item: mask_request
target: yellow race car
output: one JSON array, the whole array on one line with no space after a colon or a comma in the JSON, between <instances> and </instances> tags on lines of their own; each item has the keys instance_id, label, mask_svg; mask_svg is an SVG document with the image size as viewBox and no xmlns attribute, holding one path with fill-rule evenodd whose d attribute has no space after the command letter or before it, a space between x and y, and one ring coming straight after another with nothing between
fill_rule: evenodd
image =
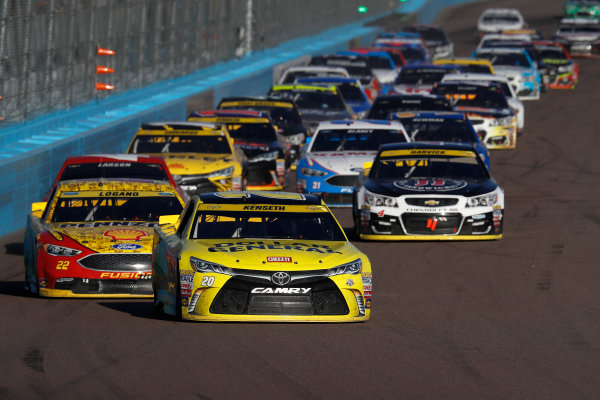
<instances>
[{"instance_id":1,"label":"yellow race car","mask_svg":"<svg viewBox=\"0 0 600 400\"><path fill-rule=\"evenodd\" d=\"M193 197L180 215L163 216L155 229L153 261L153 277L154 303L157 311L188 320L211 321L353 322L366 321L370 316L372 289L372 272L368 258L348 241L341 227L324 202L315 196L295 193L269 192L216 192Z\"/></svg>"},{"instance_id":2,"label":"yellow race car","mask_svg":"<svg viewBox=\"0 0 600 400\"><path fill-rule=\"evenodd\" d=\"M160 215L182 211L184 204L176 189L168 182L161 181L114 179L63 180L57 183L49 202L34 203L28 216L24 244L25 274L25 287L32 293L47 297L148 297L152 295L151 282L151 264L154 227Z\"/></svg>"},{"instance_id":3,"label":"yellow race car","mask_svg":"<svg viewBox=\"0 0 600 400\"><path fill-rule=\"evenodd\" d=\"M225 127L215 123L187 122L156 122L143 124L134 137L127 152L131 154L146 154L163 156L176 183L190 196L201 193L219 191L241 190L245 188L247 177L247 159L241 150L233 146L233 140Z\"/></svg>"}]
</instances>

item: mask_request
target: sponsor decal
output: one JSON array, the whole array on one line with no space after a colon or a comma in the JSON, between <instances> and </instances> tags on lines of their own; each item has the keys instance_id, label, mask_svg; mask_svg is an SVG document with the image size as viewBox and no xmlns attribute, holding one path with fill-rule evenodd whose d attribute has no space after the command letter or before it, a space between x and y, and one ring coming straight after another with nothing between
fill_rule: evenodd
<instances>
[{"instance_id":1,"label":"sponsor decal","mask_svg":"<svg viewBox=\"0 0 600 400\"><path fill-rule=\"evenodd\" d=\"M267 244L261 241L254 242L250 241L244 241L240 242L231 242L217 243L212 247L208 248L208 252L239 252L255 250L295 250L308 252L325 253L337 253L332 248L326 245L314 244L309 245L302 243L294 242L296 243L286 243L284 244L277 241Z\"/></svg>"},{"instance_id":2,"label":"sponsor decal","mask_svg":"<svg viewBox=\"0 0 600 400\"><path fill-rule=\"evenodd\" d=\"M91 228L105 226L134 226L153 227L157 224L153 222L143 222L127 221L119 222L115 221L113 222L104 222L82 223L68 223L59 225L60 228Z\"/></svg>"},{"instance_id":3,"label":"sponsor decal","mask_svg":"<svg viewBox=\"0 0 600 400\"><path fill-rule=\"evenodd\" d=\"M361 274L362 278L363 276L363 280L364 282L364 278L372 278L372 272L364 271Z\"/></svg>"},{"instance_id":4,"label":"sponsor decal","mask_svg":"<svg viewBox=\"0 0 600 400\"><path fill-rule=\"evenodd\" d=\"M124 251L131 250L137 250L142 248L143 246L138 244L132 243L121 243L113 245L110 247L116 250L126 250Z\"/></svg>"},{"instance_id":5,"label":"sponsor decal","mask_svg":"<svg viewBox=\"0 0 600 400\"><path fill-rule=\"evenodd\" d=\"M100 163L99 162L98 167L131 167L132 164L131 163L121 162L106 162L102 163Z\"/></svg>"},{"instance_id":6,"label":"sponsor decal","mask_svg":"<svg viewBox=\"0 0 600 400\"><path fill-rule=\"evenodd\" d=\"M291 279L290 275L286 272L279 271L272 274L271 279L271 281L275 284L280 286L287 285L291 280Z\"/></svg>"},{"instance_id":7,"label":"sponsor decal","mask_svg":"<svg viewBox=\"0 0 600 400\"><path fill-rule=\"evenodd\" d=\"M100 279L151 279L153 273L149 272L106 272L100 274Z\"/></svg>"},{"instance_id":8,"label":"sponsor decal","mask_svg":"<svg viewBox=\"0 0 600 400\"><path fill-rule=\"evenodd\" d=\"M47 279L39 279L39 287L42 288L48 288L48 283Z\"/></svg>"},{"instance_id":9,"label":"sponsor decal","mask_svg":"<svg viewBox=\"0 0 600 400\"><path fill-rule=\"evenodd\" d=\"M181 303L182 307L186 307L187 308L189 304L189 296L185 295L182 294Z\"/></svg>"},{"instance_id":10,"label":"sponsor decal","mask_svg":"<svg viewBox=\"0 0 600 400\"><path fill-rule=\"evenodd\" d=\"M285 211L285 206L271 205L245 205L242 210L259 211Z\"/></svg>"},{"instance_id":11,"label":"sponsor decal","mask_svg":"<svg viewBox=\"0 0 600 400\"><path fill-rule=\"evenodd\" d=\"M353 279L349 279L346 281L346 285L350 287L352 287L354 284L355 283Z\"/></svg>"},{"instance_id":12,"label":"sponsor decal","mask_svg":"<svg viewBox=\"0 0 600 400\"><path fill-rule=\"evenodd\" d=\"M185 165L180 163L175 163L171 164L168 164L168 167L174 169L184 169L185 167Z\"/></svg>"},{"instance_id":13,"label":"sponsor decal","mask_svg":"<svg viewBox=\"0 0 600 400\"><path fill-rule=\"evenodd\" d=\"M365 308L367 309L371 309L371 302L372 302L371 298L366 298L365 296Z\"/></svg>"},{"instance_id":14,"label":"sponsor decal","mask_svg":"<svg viewBox=\"0 0 600 400\"><path fill-rule=\"evenodd\" d=\"M270 256L272 257L267 257L267 262L280 262L291 263L292 261L292 257L288 257L284 256L280 257Z\"/></svg>"},{"instance_id":15,"label":"sponsor decal","mask_svg":"<svg viewBox=\"0 0 600 400\"><path fill-rule=\"evenodd\" d=\"M139 196L139 192L129 191L105 191L99 193L99 197L135 197Z\"/></svg>"},{"instance_id":16,"label":"sponsor decal","mask_svg":"<svg viewBox=\"0 0 600 400\"><path fill-rule=\"evenodd\" d=\"M138 241L142 237L148 236L144 231L131 229L114 229L104 232L104 236L110 237L113 241L122 240L129 240Z\"/></svg>"},{"instance_id":17,"label":"sponsor decal","mask_svg":"<svg viewBox=\"0 0 600 400\"><path fill-rule=\"evenodd\" d=\"M468 182L448 179L409 179L407 180L395 181L393 185L401 189L405 190L429 192L439 192L459 190L467 186Z\"/></svg>"},{"instance_id":18,"label":"sponsor decal","mask_svg":"<svg viewBox=\"0 0 600 400\"><path fill-rule=\"evenodd\" d=\"M251 290L251 293L256 294L306 294L310 292L311 288L272 288L256 287Z\"/></svg>"}]
</instances>

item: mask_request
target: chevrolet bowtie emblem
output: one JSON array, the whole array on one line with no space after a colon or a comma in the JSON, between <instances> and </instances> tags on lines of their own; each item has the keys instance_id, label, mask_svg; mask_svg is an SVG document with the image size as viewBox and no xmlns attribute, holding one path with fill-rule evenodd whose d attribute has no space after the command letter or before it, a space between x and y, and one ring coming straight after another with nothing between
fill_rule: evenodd
<instances>
[{"instance_id":1,"label":"chevrolet bowtie emblem","mask_svg":"<svg viewBox=\"0 0 600 400\"><path fill-rule=\"evenodd\" d=\"M425 205L432 206L438 205L440 202L436 200L428 200L424 202Z\"/></svg>"}]
</instances>

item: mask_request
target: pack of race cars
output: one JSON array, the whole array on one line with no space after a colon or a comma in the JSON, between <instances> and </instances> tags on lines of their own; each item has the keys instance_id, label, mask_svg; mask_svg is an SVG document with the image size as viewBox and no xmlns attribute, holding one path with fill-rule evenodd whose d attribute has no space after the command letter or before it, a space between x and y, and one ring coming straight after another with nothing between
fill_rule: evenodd
<instances>
[{"instance_id":1,"label":"pack of race cars","mask_svg":"<svg viewBox=\"0 0 600 400\"><path fill-rule=\"evenodd\" d=\"M215 109L193 111L186 121L159 121L142 124L124 154L78 155L68 158L42 202L32 204L25 235L25 289L44 297L152 297L156 310L179 318L204 321L274 321L341 322L367 321L371 315L372 271L369 259L350 242L329 207L351 207L355 240L498 240L503 235L505 193L491 175L490 149L516 149L518 133L526 129L524 101L537 99L550 89L574 89L579 79L578 65L572 58L600 56L600 14L592 1L569 0L565 6L565 17L551 40L544 40L538 31L529 27L517 9L486 9L477 22L478 46L470 57L454 57L454 48L441 26L412 25L395 32L384 32L369 46L312 57L307 65L296 65L285 71L264 96L238 96L221 99ZM296 193L281 192L295 178Z\"/></svg>"}]
</instances>

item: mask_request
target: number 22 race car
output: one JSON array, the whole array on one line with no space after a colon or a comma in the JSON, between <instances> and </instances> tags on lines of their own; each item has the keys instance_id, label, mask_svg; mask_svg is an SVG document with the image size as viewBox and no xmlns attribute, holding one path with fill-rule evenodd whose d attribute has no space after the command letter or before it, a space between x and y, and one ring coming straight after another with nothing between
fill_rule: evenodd
<instances>
[{"instance_id":1,"label":"number 22 race car","mask_svg":"<svg viewBox=\"0 0 600 400\"><path fill-rule=\"evenodd\" d=\"M193 197L180 216L163 216L156 228L153 261L153 285L155 306L158 311L184 319L206 321L357 322L368 320L370 316L372 285L371 265L367 257L349 242L340 226L326 205L317 196L279 192L220 192Z\"/></svg>"}]
</instances>

